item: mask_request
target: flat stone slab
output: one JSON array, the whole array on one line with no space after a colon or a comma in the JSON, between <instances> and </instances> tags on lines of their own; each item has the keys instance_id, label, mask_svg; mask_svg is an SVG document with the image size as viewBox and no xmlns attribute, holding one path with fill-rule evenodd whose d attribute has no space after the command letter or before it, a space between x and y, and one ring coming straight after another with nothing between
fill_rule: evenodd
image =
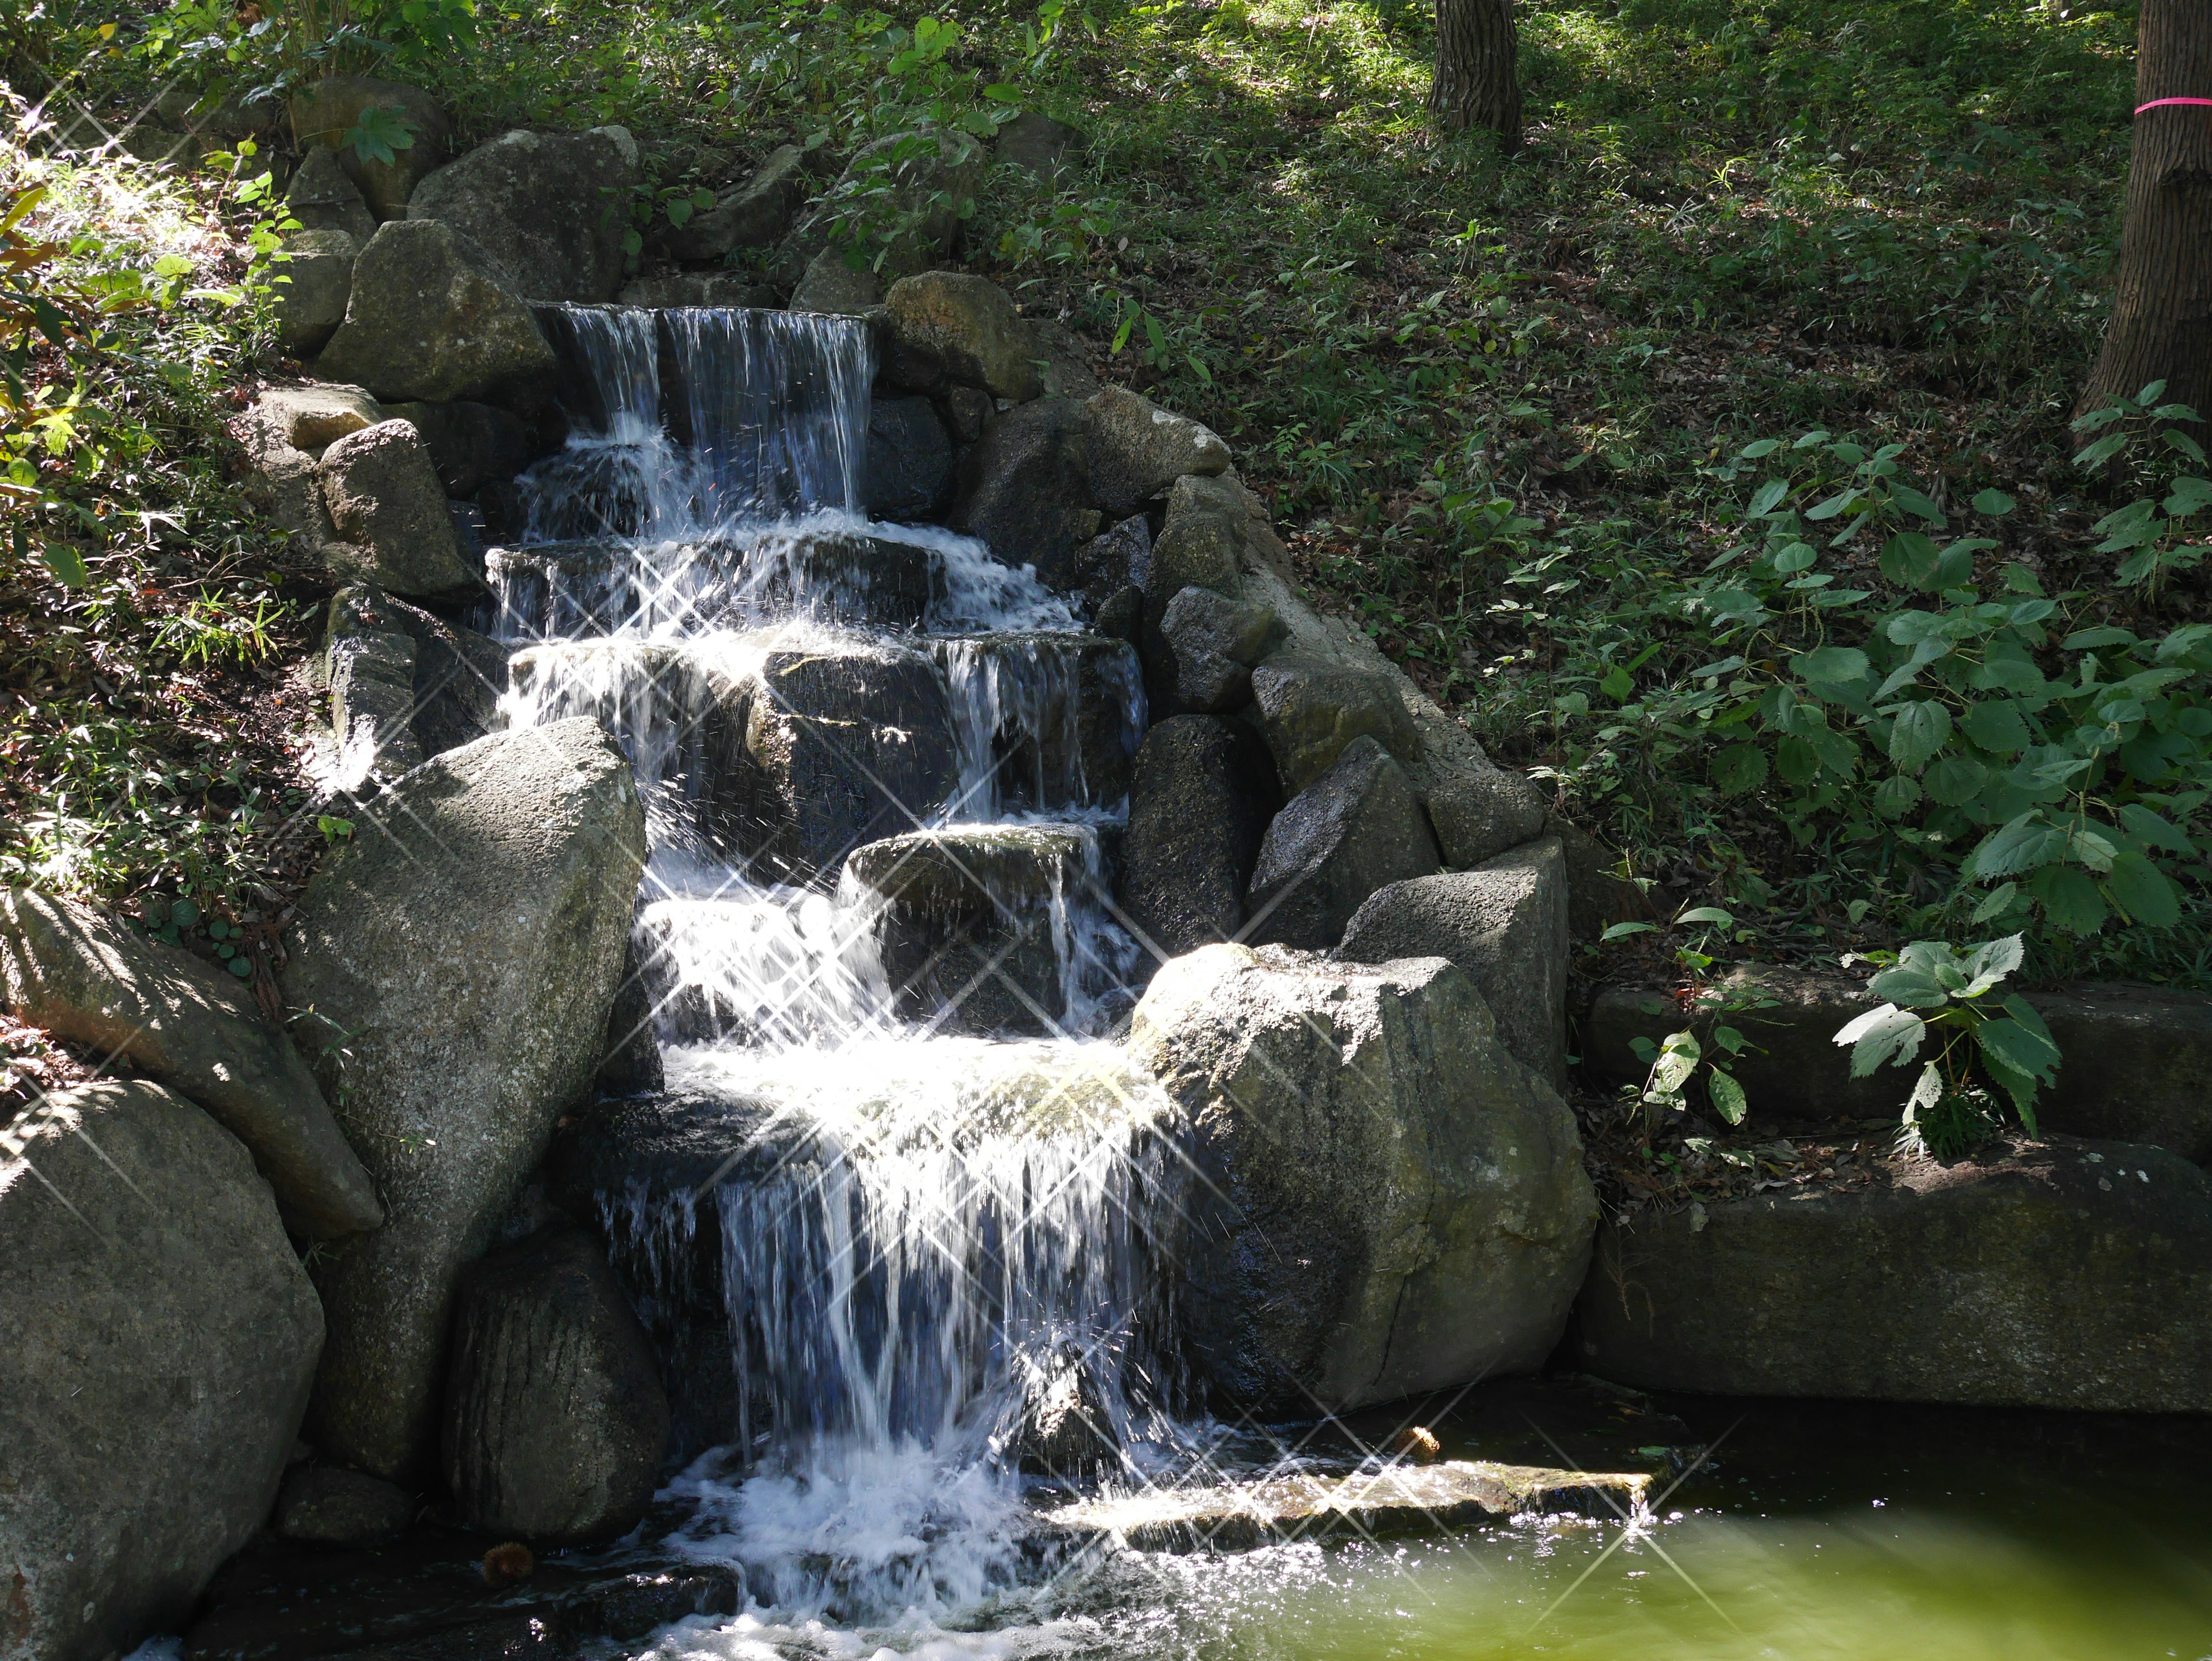
<instances>
[{"instance_id":1,"label":"flat stone slab","mask_svg":"<svg viewBox=\"0 0 2212 1661\"><path fill-rule=\"evenodd\" d=\"M1176 1552L1249 1548L1352 1532L1365 1534L1430 1532L1526 1512L1567 1512L1607 1517L1643 1508L1653 1478L1644 1473L1589 1473L1482 1462L1453 1461L1336 1476L1298 1475L1243 1484L1164 1490L1078 1503L1044 1514L1046 1523L1073 1532L1114 1537L1136 1549Z\"/></svg>"}]
</instances>

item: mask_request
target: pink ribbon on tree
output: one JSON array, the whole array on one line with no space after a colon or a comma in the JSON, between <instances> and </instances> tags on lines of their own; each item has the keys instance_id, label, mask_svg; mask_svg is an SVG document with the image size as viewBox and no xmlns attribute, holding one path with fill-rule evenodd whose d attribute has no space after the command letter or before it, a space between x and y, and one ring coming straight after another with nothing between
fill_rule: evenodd
<instances>
[{"instance_id":1,"label":"pink ribbon on tree","mask_svg":"<svg viewBox=\"0 0 2212 1661\"><path fill-rule=\"evenodd\" d=\"M2155 108L2172 106L2201 106L2212 107L2212 98L2197 97L2172 97L2155 100L2138 106L2134 113L2138 115Z\"/></svg>"}]
</instances>

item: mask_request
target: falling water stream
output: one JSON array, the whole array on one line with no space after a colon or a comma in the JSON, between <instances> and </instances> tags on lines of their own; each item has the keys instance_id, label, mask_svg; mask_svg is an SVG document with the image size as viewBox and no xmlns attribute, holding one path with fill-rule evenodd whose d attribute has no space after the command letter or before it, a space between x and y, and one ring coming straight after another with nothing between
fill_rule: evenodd
<instances>
[{"instance_id":1,"label":"falling water stream","mask_svg":"<svg viewBox=\"0 0 2212 1661\"><path fill-rule=\"evenodd\" d=\"M1238 1431L1186 1417L1162 1343L1160 1228L1176 1204L1164 1102L1106 1040L1127 1007L1139 952L1102 900L1144 697L1129 648L1086 634L1069 604L972 539L861 517L872 348L860 322L776 313L561 307L549 322L569 368L570 440L522 479L529 533L490 557L515 727L588 714L625 746L647 805L651 854L633 940L666 1062L667 1094L729 1147L720 1178L672 1187L610 1180L595 1196L617 1263L664 1353L724 1382L701 1392L684 1464L626 1551L742 1571L746 1612L693 1618L611 1652L725 1661L808 1657L1622 1658L2212 1658L2212 1532L2201 1518L2204 1465L2140 1427L2009 1428L1987 1417L1812 1408L1631 1409L1571 1390L1431 1404L1312 1433ZM1253 1463L1355 1467L1416 1415L1463 1455L1692 1471L1672 1503L1635 1525L1532 1519L1427 1540L1290 1545L1221 1558L1065 1547L1036 1526L1042 1494L1231 1475ZM1111 1439L1079 1477L1022 1470L1030 1410L1072 1390ZM803 760L848 806L836 824L776 792Z\"/></svg>"}]
</instances>

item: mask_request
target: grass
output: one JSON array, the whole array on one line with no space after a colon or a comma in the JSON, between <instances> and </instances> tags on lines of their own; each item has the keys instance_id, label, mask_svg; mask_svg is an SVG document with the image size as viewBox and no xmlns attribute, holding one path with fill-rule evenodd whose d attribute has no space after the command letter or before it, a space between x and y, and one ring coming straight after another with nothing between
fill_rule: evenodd
<instances>
[{"instance_id":1,"label":"grass","mask_svg":"<svg viewBox=\"0 0 2212 1661\"><path fill-rule=\"evenodd\" d=\"M961 38L939 70L896 70L878 32L916 18L751 0L622 7L481 0L475 46L404 66L450 102L471 139L517 123L574 127L619 119L643 140L658 193L691 185L706 148L757 158L787 140L848 149L890 119L976 107L975 88L1000 82L1088 136L1079 169L1050 190L1010 173L993 179L968 230L966 261L1093 338L1108 372L1212 423L1231 441L1323 604L1354 616L1501 756L1547 780L1566 813L1609 837L1676 904L1723 902L1736 917L1729 952L1810 959L1961 922L1955 861L1794 841L1784 798L1716 788L1709 732L1646 730L1656 704L1596 696L1630 647L1666 646L1637 673L1671 689L1699 658L1679 598L1741 534L1747 482L1728 464L1748 441L1816 430L1905 448L1901 465L1948 505L1993 488L2019 500L1983 564L2032 569L2069 624L2118 620L2156 634L2200 614L2198 584L2119 593L2091 525L2115 504L2108 481L2075 472L2068 424L2104 319L2128 149L2133 9L2075 17L2021 0L1905 0L1880 9L1827 0L1597 0L1520 7L1529 146L1509 163L1484 137L1432 144L1421 121L1432 34L1425 9L1343 1L951 7ZM2187 914L2172 927L2038 931L2035 973L2094 972L2204 983L2208 949L2197 876L2184 873ZM119 104L174 68L125 56L102 69ZM49 800L57 760L43 753L30 771Z\"/></svg>"}]
</instances>

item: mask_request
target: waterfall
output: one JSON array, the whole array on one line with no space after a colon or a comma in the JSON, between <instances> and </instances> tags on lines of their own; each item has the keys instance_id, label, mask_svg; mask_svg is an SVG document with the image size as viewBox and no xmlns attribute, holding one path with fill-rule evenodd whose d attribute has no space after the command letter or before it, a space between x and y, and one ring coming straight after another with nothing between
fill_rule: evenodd
<instances>
[{"instance_id":1,"label":"waterfall","mask_svg":"<svg viewBox=\"0 0 2212 1661\"><path fill-rule=\"evenodd\" d=\"M1024 1573L1023 1485L1137 1479L1176 1445L1158 1222L1176 1214L1166 1099L1103 1041L1131 1004L1139 952L1109 915L1113 853L1146 709L1134 651L1085 631L1071 602L969 537L862 518L872 344L860 321L763 311L542 307L563 366L567 441L520 480L526 533L489 555L495 636L514 648L505 713L516 727L586 715L623 745L647 805L650 855L633 944L666 1062L665 1095L612 1109L707 1161L680 1177L617 1156L589 1179L602 1230L682 1402L689 1463L665 1496L685 1518L664 1544L684 1555L743 1563L756 1600L799 1617L861 1623L969 1606Z\"/></svg>"}]
</instances>

